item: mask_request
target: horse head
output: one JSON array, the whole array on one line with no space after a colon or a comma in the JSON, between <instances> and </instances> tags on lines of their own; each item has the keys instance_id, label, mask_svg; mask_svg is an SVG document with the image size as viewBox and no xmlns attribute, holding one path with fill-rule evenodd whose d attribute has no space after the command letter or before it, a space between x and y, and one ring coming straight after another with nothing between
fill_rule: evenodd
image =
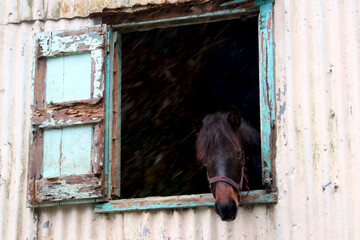
<instances>
[{"instance_id":1,"label":"horse head","mask_svg":"<svg viewBox=\"0 0 360 240\"><path fill-rule=\"evenodd\" d=\"M203 163L207 170L210 188L216 200L215 205L215 211L220 216L223 221L231 221L235 219L237 213L237 209L239 205L241 188L244 175L245 161L244 148L241 142L240 133L241 118L239 114L234 111L229 113L218 113L207 115L203 120L203 124L197 136L196 144L197 158Z\"/></svg>"}]
</instances>

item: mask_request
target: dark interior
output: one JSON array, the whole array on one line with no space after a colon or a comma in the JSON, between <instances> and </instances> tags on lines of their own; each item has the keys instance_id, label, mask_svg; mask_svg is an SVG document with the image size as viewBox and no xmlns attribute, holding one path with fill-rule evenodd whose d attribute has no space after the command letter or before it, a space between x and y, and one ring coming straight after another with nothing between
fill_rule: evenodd
<instances>
[{"instance_id":1,"label":"dark interior","mask_svg":"<svg viewBox=\"0 0 360 240\"><path fill-rule=\"evenodd\" d=\"M196 132L206 114L220 111L239 110L243 118L259 131L259 82L257 18L245 20L231 20L209 23L149 30L122 34L122 80L121 167L121 198L205 193L210 192L207 181L205 170L195 157L195 148ZM262 186L252 186L258 189Z\"/></svg>"}]
</instances>

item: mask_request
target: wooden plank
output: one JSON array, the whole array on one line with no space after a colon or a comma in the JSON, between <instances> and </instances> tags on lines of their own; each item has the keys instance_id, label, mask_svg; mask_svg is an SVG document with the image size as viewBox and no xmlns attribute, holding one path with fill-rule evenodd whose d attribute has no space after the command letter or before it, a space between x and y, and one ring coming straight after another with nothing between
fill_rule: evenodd
<instances>
[{"instance_id":1,"label":"wooden plank","mask_svg":"<svg viewBox=\"0 0 360 240\"><path fill-rule=\"evenodd\" d=\"M122 38L120 34L118 34L117 45L116 43L117 55L117 59L121 60L117 62L117 124L116 128L117 134L117 153L118 151L117 158L117 177L116 175L117 183L117 187L116 191L118 196L121 196L121 143L121 121L122 123L121 114L121 109L122 105L121 100L122 98L121 93L122 87L121 89L122 75Z\"/></svg>"},{"instance_id":2,"label":"wooden plank","mask_svg":"<svg viewBox=\"0 0 360 240\"><path fill-rule=\"evenodd\" d=\"M274 0L232 0L221 4L220 6L230 6L237 5L241 4L248 3L252 4L256 6L260 5L274 2Z\"/></svg>"},{"instance_id":3,"label":"wooden plank","mask_svg":"<svg viewBox=\"0 0 360 240\"><path fill-rule=\"evenodd\" d=\"M98 198L102 197L101 190L101 179L93 174L86 174L84 175L74 175L42 179L36 181L36 202L58 201L75 199L79 199Z\"/></svg>"},{"instance_id":4,"label":"wooden plank","mask_svg":"<svg viewBox=\"0 0 360 240\"><path fill-rule=\"evenodd\" d=\"M34 89L33 98L34 102L31 104L36 108L40 108L44 106L45 100L45 93L44 95L45 89L45 83L44 78L45 80L47 69L46 71L47 65L46 59L42 59L36 58L35 62L36 62L35 78L33 81Z\"/></svg>"},{"instance_id":5,"label":"wooden plank","mask_svg":"<svg viewBox=\"0 0 360 240\"><path fill-rule=\"evenodd\" d=\"M103 202L103 198L94 198L90 199L84 199L66 200L51 202L41 202L33 204L31 202L27 202L26 207L30 208L41 207L41 208L46 207L60 206L69 205L76 205L81 204L96 203Z\"/></svg>"},{"instance_id":6,"label":"wooden plank","mask_svg":"<svg viewBox=\"0 0 360 240\"><path fill-rule=\"evenodd\" d=\"M60 127L74 125L78 124L93 123L97 123L103 120L105 111L103 102L102 101L95 104L91 104L88 102L80 102L68 104L63 104L51 105L50 107L39 109L33 109L32 119L32 124L38 127L43 128Z\"/></svg>"},{"instance_id":7,"label":"wooden plank","mask_svg":"<svg viewBox=\"0 0 360 240\"><path fill-rule=\"evenodd\" d=\"M93 14L93 16L102 18L102 22L117 27L122 24L137 23L135 27L133 24L133 30L138 29L157 27L175 26L179 24L184 25L194 23L205 22L228 19L235 17L244 19L256 16L259 10L258 6L254 4L255 0L247 0L240 2L235 5L225 6L220 5L225 1L203 0L199 0L195 1L189 1L176 4L167 3L159 4L152 4L140 6L115 9L105 9L100 13Z\"/></svg>"},{"instance_id":8,"label":"wooden plank","mask_svg":"<svg viewBox=\"0 0 360 240\"><path fill-rule=\"evenodd\" d=\"M104 142L105 134L105 126L104 122L101 122L101 123L94 125L94 130L93 139L91 164L92 168L92 172L95 174L103 174L104 165L105 153L105 140Z\"/></svg>"},{"instance_id":9,"label":"wooden plank","mask_svg":"<svg viewBox=\"0 0 360 240\"><path fill-rule=\"evenodd\" d=\"M161 197L153 197L133 199L127 199L117 200L111 201L107 203L97 204L95 207L95 212L102 213L120 212L137 211L149 210L170 209L193 208L195 207L214 206L215 200L212 194L200 194L198 195L185 195L181 196ZM257 190L248 192L242 192L242 197L240 205L249 205L267 203L277 203L277 192L267 193L263 190Z\"/></svg>"},{"instance_id":10,"label":"wooden plank","mask_svg":"<svg viewBox=\"0 0 360 240\"><path fill-rule=\"evenodd\" d=\"M273 6L271 2L260 6L259 25L259 55L260 77L260 103L261 125L261 144L264 174L263 181L267 189L275 187L274 161L276 148L275 142L276 138L275 123L275 116L274 79L273 34Z\"/></svg>"},{"instance_id":11,"label":"wooden plank","mask_svg":"<svg viewBox=\"0 0 360 240\"><path fill-rule=\"evenodd\" d=\"M44 140L43 147L43 154L42 172L42 176L43 178L52 177L56 177L61 175L60 167L61 163L62 155L62 129L49 129L43 131Z\"/></svg>"},{"instance_id":12,"label":"wooden plank","mask_svg":"<svg viewBox=\"0 0 360 240\"><path fill-rule=\"evenodd\" d=\"M112 130L111 132L112 125L110 121L112 117L112 97L111 93L112 85L112 81L110 80L112 77L111 72L112 66L111 61L112 63L111 54L109 54L110 47L107 50L106 60L107 64L106 65L106 76L105 83L106 87L105 96L105 109L106 107L105 116L105 148L104 155L105 159L104 170L105 182L106 186L105 191L105 196L106 200L110 199L111 195L111 175L112 177L111 170L112 172L111 164L112 160L111 149L112 145L111 144L111 136ZM108 27L107 32L108 39L111 39L112 32Z\"/></svg>"},{"instance_id":13,"label":"wooden plank","mask_svg":"<svg viewBox=\"0 0 360 240\"><path fill-rule=\"evenodd\" d=\"M35 183L36 179L41 178L41 169L43 158L43 131L40 129L32 127L30 137L29 155L28 170L28 201L34 203L36 202L36 188ZM36 38L34 38L33 43L33 57L34 59L32 79L31 108L33 112L34 109L43 108L45 101L45 83L44 81L46 73L46 63L45 59L38 59L39 51L40 51L38 47L39 40Z\"/></svg>"},{"instance_id":14,"label":"wooden plank","mask_svg":"<svg viewBox=\"0 0 360 240\"><path fill-rule=\"evenodd\" d=\"M80 174L84 174L91 173L91 158L93 131L93 126L89 125L84 126L70 127L62 129L62 141L61 163L61 175Z\"/></svg>"},{"instance_id":15,"label":"wooden plank","mask_svg":"<svg viewBox=\"0 0 360 240\"><path fill-rule=\"evenodd\" d=\"M93 126L87 125L85 126L73 127L61 129L48 129L44 130L44 156L42 168L42 176L43 178L74 174L84 174L91 173L91 152L92 144Z\"/></svg>"},{"instance_id":16,"label":"wooden plank","mask_svg":"<svg viewBox=\"0 0 360 240\"><path fill-rule=\"evenodd\" d=\"M112 122L112 164L111 169L112 167L111 186L112 186L111 195L115 197L120 197L120 179L121 167L120 169L121 161L120 163L121 151L119 146L120 144L120 133L119 128L121 117L120 118L121 110L121 94L120 90L121 68L121 37L119 34L115 33L113 42L112 46L111 57L113 60L112 67L113 65L112 76L113 74L112 103L112 109L113 113Z\"/></svg>"},{"instance_id":17,"label":"wooden plank","mask_svg":"<svg viewBox=\"0 0 360 240\"><path fill-rule=\"evenodd\" d=\"M36 206L40 202L59 201L74 202L70 199L80 199L87 202L103 199L104 176L103 172L104 160L104 121L105 109L104 100L105 50L105 25L76 30L43 33L35 34L33 45L34 49L34 70L32 86L32 92L31 119L32 129L29 158L29 178L28 195L29 205ZM43 131L46 135L46 145L44 146ZM44 151L46 155L46 161L42 165ZM96 174L88 175L81 174L92 172ZM58 176L53 178L45 178L54 175ZM42 173L41 168L47 169Z\"/></svg>"},{"instance_id":18,"label":"wooden plank","mask_svg":"<svg viewBox=\"0 0 360 240\"><path fill-rule=\"evenodd\" d=\"M104 95L104 89L105 83L104 85L105 71L105 54L106 56L104 49L99 49L91 52L91 77L92 81L91 94L92 98L102 98Z\"/></svg>"},{"instance_id":19,"label":"wooden plank","mask_svg":"<svg viewBox=\"0 0 360 240\"><path fill-rule=\"evenodd\" d=\"M222 20L228 20L238 18L246 18L253 17L257 16L260 8L252 3L245 3L244 8L240 8L228 9L216 11L208 12L186 16L173 17L169 18L161 19L157 18L154 20L131 22L127 22L113 26L113 28L123 33L130 32L138 30L143 30L157 28L171 27L180 26L191 25L193 24L214 22Z\"/></svg>"},{"instance_id":20,"label":"wooden plank","mask_svg":"<svg viewBox=\"0 0 360 240\"><path fill-rule=\"evenodd\" d=\"M65 54L69 54L79 52L89 51L104 48L104 35L105 31L103 26L97 26L95 27L91 27L75 31L70 30L47 33L39 33L35 35L35 38L39 39L38 45L39 51L38 57L47 57Z\"/></svg>"},{"instance_id":21,"label":"wooden plank","mask_svg":"<svg viewBox=\"0 0 360 240\"><path fill-rule=\"evenodd\" d=\"M63 87L64 95L62 101L70 101L90 99L91 97L91 52L87 52L83 53L66 56L64 56L64 77L63 79L64 83Z\"/></svg>"},{"instance_id":22,"label":"wooden plank","mask_svg":"<svg viewBox=\"0 0 360 240\"><path fill-rule=\"evenodd\" d=\"M64 92L64 84L63 80L64 72L64 56L58 56L60 57L56 57L47 59L47 69L46 78L43 80L46 82L46 86L45 95L46 103L48 104L51 102L55 103L57 102L61 102L63 98Z\"/></svg>"},{"instance_id":23,"label":"wooden plank","mask_svg":"<svg viewBox=\"0 0 360 240\"><path fill-rule=\"evenodd\" d=\"M83 53L74 55L64 56L63 55L55 57L49 58L47 61L46 90L46 103L56 103L60 102L82 100L90 98L91 90L91 52L86 52L88 53Z\"/></svg>"},{"instance_id":24,"label":"wooden plank","mask_svg":"<svg viewBox=\"0 0 360 240\"><path fill-rule=\"evenodd\" d=\"M42 130L33 128L32 131L30 138L29 160L29 164L28 179L36 179L40 178L41 174L41 169L43 158L43 132Z\"/></svg>"}]
</instances>

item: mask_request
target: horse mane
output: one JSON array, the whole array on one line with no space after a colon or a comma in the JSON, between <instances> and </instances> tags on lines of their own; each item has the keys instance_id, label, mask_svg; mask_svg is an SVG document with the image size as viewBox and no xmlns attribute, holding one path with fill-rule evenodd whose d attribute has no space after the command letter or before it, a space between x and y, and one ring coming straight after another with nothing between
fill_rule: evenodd
<instances>
[{"instance_id":1,"label":"horse mane","mask_svg":"<svg viewBox=\"0 0 360 240\"><path fill-rule=\"evenodd\" d=\"M207 159L215 150L220 149L226 148L229 152L241 148L239 137L233 130L227 120L227 114L223 113L214 113L216 114L207 115L203 120L203 124L201 128L196 141L196 145L197 157L199 160L203 159Z\"/></svg>"},{"instance_id":2,"label":"horse mane","mask_svg":"<svg viewBox=\"0 0 360 240\"><path fill-rule=\"evenodd\" d=\"M222 113L218 112L216 113L207 115L203 120L203 124L200 130L196 141L196 145L197 159L199 160L204 159L208 159L209 155L213 154L216 150L225 148L228 151L233 151L240 150L243 146L246 155L254 155L260 151L260 139L258 131L251 126L245 121L242 118L241 124L239 129L235 132L230 125L227 119L227 113Z\"/></svg>"}]
</instances>

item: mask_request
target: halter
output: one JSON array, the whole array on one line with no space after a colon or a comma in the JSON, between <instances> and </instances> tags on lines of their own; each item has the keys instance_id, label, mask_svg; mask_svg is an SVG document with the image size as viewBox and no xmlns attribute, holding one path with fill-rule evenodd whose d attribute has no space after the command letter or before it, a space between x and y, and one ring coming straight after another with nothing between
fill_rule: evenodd
<instances>
[{"instance_id":1,"label":"halter","mask_svg":"<svg viewBox=\"0 0 360 240\"><path fill-rule=\"evenodd\" d=\"M251 190L249 189L247 176L245 174L245 169L246 171L245 164L245 159L243 155L241 167L241 176L239 185L238 183L237 183L233 180L232 179L225 176L217 176L210 178L209 178L208 174L207 176L209 183L209 187L211 191L215 198L215 195L213 191L211 186L213 183L220 182L225 182L229 184L236 189L240 199L241 193L241 192L244 180L245 178L245 187L249 190L247 191Z\"/></svg>"}]
</instances>

